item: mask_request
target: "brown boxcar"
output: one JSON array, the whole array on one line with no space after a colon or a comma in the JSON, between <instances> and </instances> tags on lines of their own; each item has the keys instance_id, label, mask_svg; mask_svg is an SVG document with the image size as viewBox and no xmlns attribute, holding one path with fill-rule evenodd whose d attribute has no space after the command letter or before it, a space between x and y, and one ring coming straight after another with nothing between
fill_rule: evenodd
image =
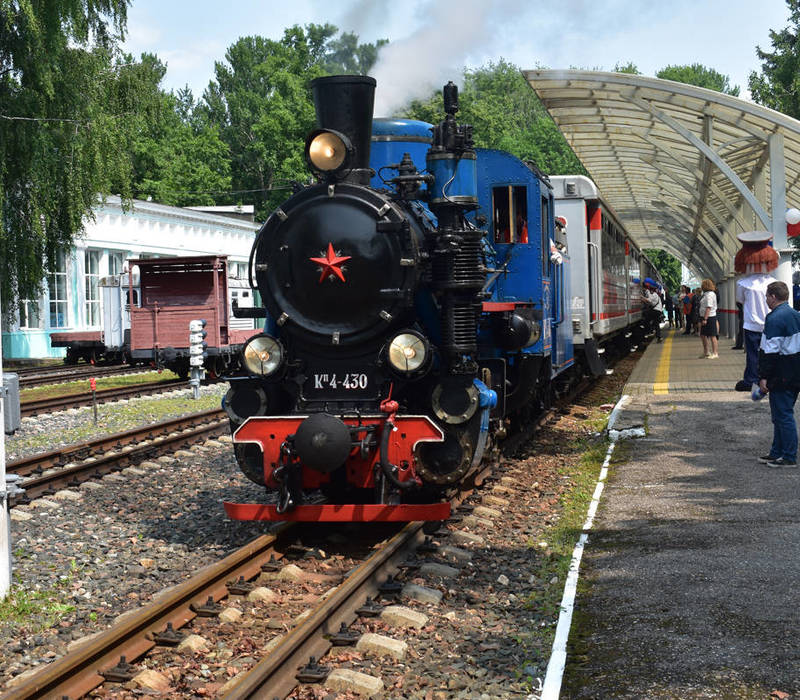
<instances>
[{"instance_id":1,"label":"brown boxcar","mask_svg":"<svg viewBox=\"0 0 800 700\"><path fill-rule=\"evenodd\" d=\"M102 337L102 331L71 331L50 333L50 347L57 348L63 347L68 349L65 358L65 364L75 364L81 359L93 363L103 357L105 352L105 347Z\"/></svg>"},{"instance_id":2,"label":"brown boxcar","mask_svg":"<svg viewBox=\"0 0 800 700\"><path fill-rule=\"evenodd\" d=\"M155 366L171 369L183 377L189 376L189 322L194 319L204 319L206 323L207 358L204 365L211 375L226 372L236 360L242 345L255 331L230 329L228 300L227 258L223 256L197 256L191 257L135 259L128 261L132 286L134 266L139 269L140 305L130 308L130 355L135 360L151 361Z\"/></svg>"}]
</instances>

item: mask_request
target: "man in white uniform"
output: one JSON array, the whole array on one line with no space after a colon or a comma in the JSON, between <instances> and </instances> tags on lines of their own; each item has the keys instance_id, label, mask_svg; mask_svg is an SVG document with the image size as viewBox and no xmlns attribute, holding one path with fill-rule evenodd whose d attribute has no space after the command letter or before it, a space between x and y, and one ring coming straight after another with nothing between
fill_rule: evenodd
<instances>
[{"instance_id":1,"label":"man in white uniform","mask_svg":"<svg viewBox=\"0 0 800 700\"><path fill-rule=\"evenodd\" d=\"M746 354L746 363L743 379L738 381L735 386L736 391L750 391L753 383L758 383L758 353L766 315L770 312L766 300L766 287L776 280L768 273L777 268L779 260L778 253L769 244L773 234L765 231L754 231L740 234L736 237L744 244L735 259L735 272L745 275L736 282L736 303L742 305L743 313L744 342Z\"/></svg>"}]
</instances>

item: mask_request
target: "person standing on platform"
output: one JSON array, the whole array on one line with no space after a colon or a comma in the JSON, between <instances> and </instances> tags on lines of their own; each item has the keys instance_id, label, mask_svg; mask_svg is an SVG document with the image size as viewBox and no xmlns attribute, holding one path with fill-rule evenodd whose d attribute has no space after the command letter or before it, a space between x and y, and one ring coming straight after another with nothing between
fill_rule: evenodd
<instances>
[{"instance_id":1,"label":"person standing on platform","mask_svg":"<svg viewBox=\"0 0 800 700\"><path fill-rule=\"evenodd\" d=\"M682 307L683 307L681 295L678 293L672 294L672 300L675 319L675 326L677 330L683 328L683 316Z\"/></svg>"},{"instance_id":2,"label":"person standing on platform","mask_svg":"<svg viewBox=\"0 0 800 700\"><path fill-rule=\"evenodd\" d=\"M692 299L692 294L690 288L686 285L681 285L681 295L683 308L685 327L684 335L690 335L692 328L691 317L692 319L692 308L693 304Z\"/></svg>"},{"instance_id":3,"label":"person standing on platform","mask_svg":"<svg viewBox=\"0 0 800 700\"><path fill-rule=\"evenodd\" d=\"M693 289L692 298L692 334L699 334L700 326L699 322L700 318L699 313L699 307L702 296L702 289L698 287Z\"/></svg>"},{"instance_id":4,"label":"person standing on platform","mask_svg":"<svg viewBox=\"0 0 800 700\"><path fill-rule=\"evenodd\" d=\"M674 308L672 296L666 288L664 291L664 304L667 315L669 326L670 329L676 326L675 319Z\"/></svg>"},{"instance_id":5,"label":"person standing on platform","mask_svg":"<svg viewBox=\"0 0 800 700\"><path fill-rule=\"evenodd\" d=\"M776 281L767 285L766 302L770 310L766 317L760 343L758 364L759 386L762 394L768 394L773 428L773 440L769 454L758 459L771 468L796 467L798 440L794 409L800 387L800 312L795 311L789 303L789 288L784 282Z\"/></svg>"},{"instance_id":6,"label":"person standing on platform","mask_svg":"<svg viewBox=\"0 0 800 700\"><path fill-rule=\"evenodd\" d=\"M644 307L648 323L653 324L657 343L662 342L661 333L661 322L663 318L663 307L661 297L656 291L655 283L649 278L645 278L643 286L642 297L645 305Z\"/></svg>"},{"instance_id":7,"label":"person standing on platform","mask_svg":"<svg viewBox=\"0 0 800 700\"><path fill-rule=\"evenodd\" d=\"M765 231L740 233L737 237L743 245L735 257L734 264L735 271L742 276L736 283L736 302L742 306L744 344L746 355L746 363L743 377L734 387L736 391L751 391L752 384L758 382L758 355L765 318L769 310L766 298L766 292L769 284L776 281L769 273L778 267L779 255L769 243L773 235Z\"/></svg>"},{"instance_id":8,"label":"person standing on platform","mask_svg":"<svg viewBox=\"0 0 800 700\"><path fill-rule=\"evenodd\" d=\"M718 330L716 314L717 308L717 297L715 291L715 285L711 279L704 279L701 286L703 293L699 306L699 312L700 334L703 347L703 354L700 358L710 359L714 359L718 358Z\"/></svg>"}]
</instances>

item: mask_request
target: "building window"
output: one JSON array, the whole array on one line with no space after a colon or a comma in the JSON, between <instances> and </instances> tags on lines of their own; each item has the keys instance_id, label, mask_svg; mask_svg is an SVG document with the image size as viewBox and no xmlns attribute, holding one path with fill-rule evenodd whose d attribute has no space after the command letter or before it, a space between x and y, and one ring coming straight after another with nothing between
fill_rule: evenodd
<instances>
[{"instance_id":1,"label":"building window","mask_svg":"<svg viewBox=\"0 0 800 700\"><path fill-rule=\"evenodd\" d=\"M229 278L245 280L248 279L247 263L239 262L228 262Z\"/></svg>"},{"instance_id":2,"label":"building window","mask_svg":"<svg viewBox=\"0 0 800 700\"><path fill-rule=\"evenodd\" d=\"M41 329L41 324L40 306L38 300L21 300L19 310L19 325L20 329Z\"/></svg>"},{"instance_id":3,"label":"building window","mask_svg":"<svg viewBox=\"0 0 800 700\"><path fill-rule=\"evenodd\" d=\"M109 252L108 257L108 275L117 275L122 274L124 263L124 253L120 252Z\"/></svg>"},{"instance_id":4,"label":"building window","mask_svg":"<svg viewBox=\"0 0 800 700\"><path fill-rule=\"evenodd\" d=\"M85 250L85 288L86 310L86 322L88 327L99 327L101 322L100 298L99 289L100 265L101 251L95 250Z\"/></svg>"},{"instance_id":5,"label":"building window","mask_svg":"<svg viewBox=\"0 0 800 700\"><path fill-rule=\"evenodd\" d=\"M57 251L54 269L47 275L49 298L49 328L62 328L68 325L67 311L68 306L67 293L67 273L66 256L64 251Z\"/></svg>"}]
</instances>

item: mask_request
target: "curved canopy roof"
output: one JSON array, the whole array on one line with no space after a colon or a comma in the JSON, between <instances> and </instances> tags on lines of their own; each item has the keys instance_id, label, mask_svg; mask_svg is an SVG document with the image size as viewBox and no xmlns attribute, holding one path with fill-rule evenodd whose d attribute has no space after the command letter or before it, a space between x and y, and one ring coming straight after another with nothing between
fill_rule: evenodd
<instances>
[{"instance_id":1,"label":"curved canopy roof","mask_svg":"<svg viewBox=\"0 0 800 700\"><path fill-rule=\"evenodd\" d=\"M751 230L771 230L777 250L787 249L785 215L786 201L800 203L800 121L735 97L686 84L628 74L581 71L531 70L523 73L609 203L640 247L667 249L699 276L720 280L733 273L733 258L740 247L736 234Z\"/></svg>"}]
</instances>

